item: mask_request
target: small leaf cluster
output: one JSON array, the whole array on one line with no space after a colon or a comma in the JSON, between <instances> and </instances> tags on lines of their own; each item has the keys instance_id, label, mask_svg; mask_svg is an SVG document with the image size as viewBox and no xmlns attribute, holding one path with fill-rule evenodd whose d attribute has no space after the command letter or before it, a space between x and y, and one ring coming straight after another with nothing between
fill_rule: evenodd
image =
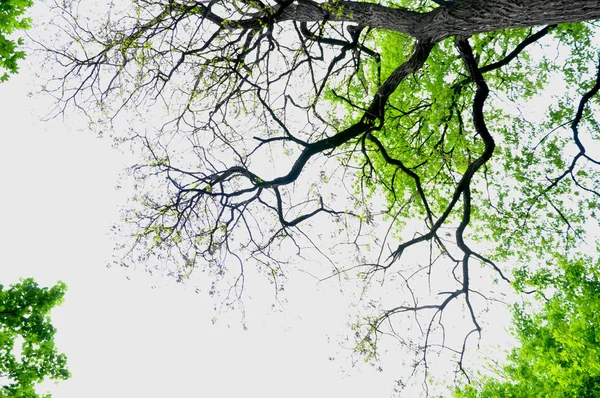
<instances>
[{"instance_id":1,"label":"small leaf cluster","mask_svg":"<svg viewBox=\"0 0 600 398\"><path fill-rule=\"evenodd\" d=\"M17 31L22 30L29 29L31 25L31 19L22 16L28 8L33 5L33 0L2 0L0 3L0 72L5 69L6 73L0 74L0 82L8 80L10 74L16 74L18 70L17 62L25 57L25 52L17 49L23 45L23 39L19 38L15 40L10 38L10 35Z\"/></svg>"},{"instance_id":2,"label":"small leaf cluster","mask_svg":"<svg viewBox=\"0 0 600 398\"><path fill-rule=\"evenodd\" d=\"M7 288L0 286L0 398L8 397L49 398L51 395L38 395L34 386L48 378L55 380L69 378L70 374L67 368L67 359L65 355L57 351L54 340L56 330L51 323L50 314L51 310L62 303L67 286L61 282L50 288L41 287L30 277Z\"/></svg>"}]
</instances>

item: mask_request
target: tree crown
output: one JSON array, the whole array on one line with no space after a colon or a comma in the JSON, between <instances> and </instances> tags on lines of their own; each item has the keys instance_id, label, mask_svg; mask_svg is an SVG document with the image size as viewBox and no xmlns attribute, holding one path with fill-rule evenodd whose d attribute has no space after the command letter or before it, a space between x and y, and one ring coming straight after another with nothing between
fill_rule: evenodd
<instances>
[{"instance_id":1,"label":"tree crown","mask_svg":"<svg viewBox=\"0 0 600 398\"><path fill-rule=\"evenodd\" d=\"M600 80L592 20L600 17L600 5L591 0L505 0L405 1L389 2L280 0L136 1L121 9L113 8L104 20L83 24L74 1L62 6L67 43L47 54L65 68L45 89L58 97L60 113L70 104L84 111L93 124L116 126L119 114L129 110L148 122L161 113L157 129L134 123L116 139L142 149L144 160L130 169L139 192L124 216L126 227L115 230L129 236L122 264L142 263L149 268L166 269L182 281L200 266L216 278L208 293L217 294L220 281L227 303L243 297L249 267L267 275L279 293L290 263L319 256L332 267L321 279L358 277L367 286L375 280L403 293L395 303L369 301L362 318L351 326L356 338L355 349L375 361L380 338L402 335L396 329L408 321L421 331L418 337L399 341L415 353L414 367L428 373L432 348L452 355L458 370L469 377L462 364L469 340L483 330L477 314L496 298L490 286L511 283L521 294L529 291L540 268L563 267L551 257L557 246L567 253L580 248L589 222L597 222L599 160L587 148L597 137L595 115ZM463 341L450 344L445 339L443 313L458 303L462 305L466 328ZM522 109L543 97L548 111L534 121ZM564 93L548 93L550 81L565 81ZM429 254L426 260L411 260L424 248Z\"/></svg>"}]
</instances>

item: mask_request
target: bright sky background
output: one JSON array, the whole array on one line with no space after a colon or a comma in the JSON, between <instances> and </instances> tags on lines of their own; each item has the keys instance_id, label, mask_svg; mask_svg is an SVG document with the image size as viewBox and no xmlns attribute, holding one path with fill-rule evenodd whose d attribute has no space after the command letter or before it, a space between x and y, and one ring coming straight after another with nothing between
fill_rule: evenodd
<instances>
[{"instance_id":1,"label":"bright sky background","mask_svg":"<svg viewBox=\"0 0 600 398\"><path fill-rule=\"evenodd\" d=\"M394 363L403 359L390 355L382 373L367 365L352 369L348 351L340 350L338 339L347 327L348 300L330 286L318 287L310 277L299 274L286 286L287 305L271 310L273 289L261 289L260 280L248 305L248 330L244 332L237 313L221 315L214 326L211 321L215 313L205 293L195 294L193 286L175 285L159 277L151 278L142 271L127 271L105 267L111 260L113 244L108 234L111 226L119 220L118 208L127 199L127 189L115 190L121 172L129 163L126 156L112 148L110 140L97 138L92 133L72 130L75 120L42 122L49 99L27 94L40 88L32 86L34 72L43 72L44 65L24 63L21 73L0 86L0 110L2 125L0 140L0 207L2 214L0 237L0 282L5 285L18 282L19 278L33 277L42 285L50 286L62 279L69 287L65 303L53 313L53 322L58 330L56 338L59 349L67 354L72 377L69 381L47 385L54 398L205 397L389 397L395 379L402 377Z\"/></svg>"},{"instance_id":2,"label":"bright sky background","mask_svg":"<svg viewBox=\"0 0 600 398\"><path fill-rule=\"evenodd\" d=\"M57 331L57 345L68 357L72 379L49 387L55 398L108 397L275 397L388 396L396 374L378 371L368 366L353 370L347 357L328 358L338 351L334 335L346 326L347 305L336 292L319 291L312 280L297 281L287 289L288 304L284 312L268 309L274 293L269 289L257 299L260 312L247 315L249 330L244 332L237 316L222 315L214 326L211 322L214 313L204 293L195 294L191 286L150 287L167 281L151 279L142 272L128 273L129 281L123 270L104 267L111 260L112 242L108 234L110 226L119 219L118 206L124 203L126 194L116 190L119 174L127 164L126 157L112 148L108 139L100 139L84 132L71 131L61 120L41 122L43 102L38 96L28 96L33 70L24 67L19 74L0 86L0 111L2 115L2 133L0 137L0 158L2 226L0 237L1 284L17 283L20 277L33 277L42 285L50 286L60 279L69 287L65 303L52 314ZM327 344L327 333L332 337L332 344Z\"/></svg>"}]
</instances>

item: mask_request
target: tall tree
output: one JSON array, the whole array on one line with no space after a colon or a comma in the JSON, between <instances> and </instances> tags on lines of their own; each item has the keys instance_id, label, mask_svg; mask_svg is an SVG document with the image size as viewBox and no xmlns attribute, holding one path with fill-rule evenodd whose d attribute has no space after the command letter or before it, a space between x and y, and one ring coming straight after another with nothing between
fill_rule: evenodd
<instances>
[{"instance_id":1,"label":"tall tree","mask_svg":"<svg viewBox=\"0 0 600 398\"><path fill-rule=\"evenodd\" d=\"M66 379L71 376L66 366L66 355L58 353L54 340L56 330L51 323L50 314L51 310L62 303L66 287L62 282L49 289L40 287L31 277L6 288L0 284L0 397L49 398L49 394L39 395L35 389L36 385L47 378L55 380Z\"/></svg>"},{"instance_id":2,"label":"tall tree","mask_svg":"<svg viewBox=\"0 0 600 398\"><path fill-rule=\"evenodd\" d=\"M139 114L147 125L131 122L128 131L117 131L117 138L142 149L145 160L130 169L139 191L130 210L124 214L125 234L131 236L121 264L141 263L150 268L167 269L181 281L198 267L211 272L217 281L209 291L213 295L224 282L227 298L242 298L248 266L263 271L279 291L291 261L319 256L331 265L330 274L341 279L359 276L366 286L377 280L396 293L393 302L368 300L361 318L353 326L357 351L376 361L379 338L392 335L415 352L414 366L428 373L430 351L456 353L457 368L466 375L463 358L470 338L482 332L478 314L494 296L490 283L513 283L522 292L549 255L549 248L573 251L580 243L586 227L597 222L599 160L586 149L598 136L594 116L600 84L593 21L600 16L600 0L508 0L400 1L222 0L137 0L110 9L107 17L93 22L76 0L56 3L61 14L60 31L66 34L63 46L44 44L51 59L63 67L44 89L57 96L59 113L72 106L83 111L94 125L111 128L121 115ZM446 341L443 313L452 307L465 314L463 341ZM524 105L538 102L547 107L546 115L531 122ZM549 81L566 82L561 92L548 93ZM429 252L427 261L414 260L420 250ZM164 114L155 131L147 124ZM411 323L419 336L407 332L405 324Z\"/></svg>"}]
</instances>

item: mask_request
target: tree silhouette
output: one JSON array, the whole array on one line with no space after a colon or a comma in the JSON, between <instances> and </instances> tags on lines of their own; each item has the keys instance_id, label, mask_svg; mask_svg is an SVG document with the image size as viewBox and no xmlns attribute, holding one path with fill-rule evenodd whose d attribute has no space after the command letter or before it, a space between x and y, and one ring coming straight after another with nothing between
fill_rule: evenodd
<instances>
[{"instance_id":1,"label":"tree silhouette","mask_svg":"<svg viewBox=\"0 0 600 398\"><path fill-rule=\"evenodd\" d=\"M530 277L546 263L548 249L575 250L582 240L587 223L597 221L598 161L585 148L597 137L594 113L600 80L593 37L595 19L600 17L600 2L589 0L477 0L384 2L287 0L136 1L112 9L101 21L91 22L75 1L57 2L64 45L41 44L62 68L45 89L57 97L59 113L74 105L88 115L93 123L112 122L128 111L150 120L162 106L169 116L158 130L134 127L118 136L144 151L145 161L131 168L139 192L124 218L130 237L122 263L167 269L181 281L198 267L212 272L217 280L227 278L227 298L242 298L245 268L254 266L271 278L278 292L290 261L320 256L331 265L331 276L359 276L367 286L375 280L399 290L396 306L374 303L372 313L352 326L357 335L356 350L375 360L378 340L385 335L403 336L397 325L404 319L413 319L422 333L408 344L416 354L415 367L427 370L429 352L447 350L456 354L457 369L464 372L463 359L469 338L482 332L477 314L494 294L471 275L483 266L489 281L514 284L521 293L527 291ZM463 304L469 327L458 347L446 343L442 313L454 302ZM553 97L547 90L551 81L566 81L567 87L547 107L546 117L534 122L521 110L526 102L541 103ZM421 263L414 259L418 251L428 252L428 261Z\"/></svg>"}]
</instances>

